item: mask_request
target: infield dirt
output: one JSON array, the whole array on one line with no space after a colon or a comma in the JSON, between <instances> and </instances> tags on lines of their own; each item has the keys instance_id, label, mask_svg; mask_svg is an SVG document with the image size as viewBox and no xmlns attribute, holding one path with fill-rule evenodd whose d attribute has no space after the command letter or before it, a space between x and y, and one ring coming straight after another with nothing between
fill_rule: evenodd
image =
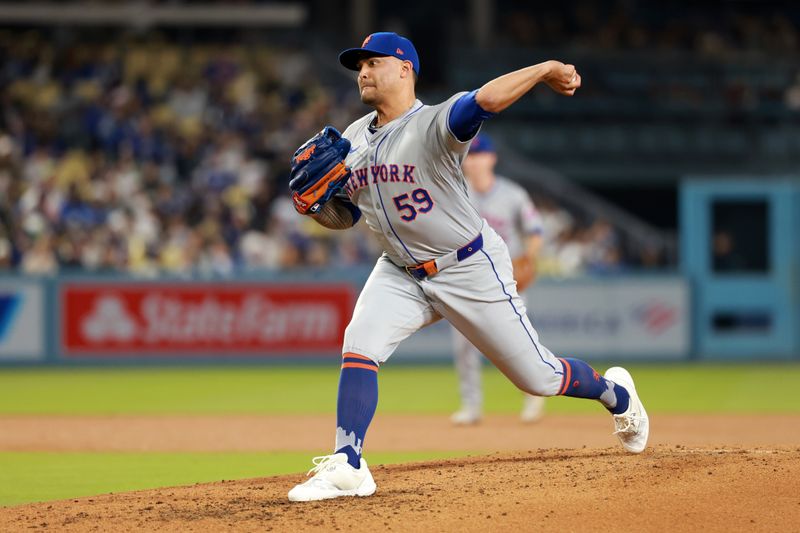
<instances>
[{"instance_id":1,"label":"infield dirt","mask_svg":"<svg viewBox=\"0 0 800 533\"><path fill-rule=\"evenodd\" d=\"M453 429L442 416L379 416L367 439L368 450L484 450L488 454L452 460L371 467L379 489L374 496L300 504L287 502L286 491L305 477L299 474L106 495L0 509L0 531L338 531L700 531L798 531L800 522L800 415L660 415L653 417L652 446L641 455L626 455L609 434L610 420L600 414L593 416L552 416L533 426L521 425L511 416L490 416L482 426ZM58 451L69 450L307 450L321 454L329 445L332 417L0 417L0 450Z\"/></svg>"}]
</instances>

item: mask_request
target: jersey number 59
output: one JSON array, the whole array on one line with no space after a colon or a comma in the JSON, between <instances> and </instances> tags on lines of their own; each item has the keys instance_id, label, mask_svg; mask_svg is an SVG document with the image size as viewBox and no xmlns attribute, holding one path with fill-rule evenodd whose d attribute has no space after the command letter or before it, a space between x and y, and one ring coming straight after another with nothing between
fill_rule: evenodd
<instances>
[{"instance_id":1,"label":"jersey number 59","mask_svg":"<svg viewBox=\"0 0 800 533\"><path fill-rule=\"evenodd\" d=\"M393 198L394 203L400 214L400 218L406 222L410 222L416 219L418 213L427 213L433 208L434 203L428 192L424 188L419 188L412 191L409 198L409 193L402 194Z\"/></svg>"}]
</instances>

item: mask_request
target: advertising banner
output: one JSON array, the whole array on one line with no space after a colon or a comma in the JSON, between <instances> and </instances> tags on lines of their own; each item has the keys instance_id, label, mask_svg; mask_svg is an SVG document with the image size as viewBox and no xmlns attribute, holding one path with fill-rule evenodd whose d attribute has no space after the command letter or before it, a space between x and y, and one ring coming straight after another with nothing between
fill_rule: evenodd
<instances>
[{"instance_id":1,"label":"advertising banner","mask_svg":"<svg viewBox=\"0 0 800 533\"><path fill-rule=\"evenodd\" d=\"M200 356L224 356L270 357L330 353L339 357L344 331L352 311L354 294L350 284L196 283L89 283L69 282L62 285L60 292L61 351L67 357L92 357L99 358L167 356L187 357Z\"/></svg>"},{"instance_id":2,"label":"advertising banner","mask_svg":"<svg viewBox=\"0 0 800 533\"><path fill-rule=\"evenodd\" d=\"M690 309L688 288L684 280L648 280L626 279L618 280L547 284L537 284L528 294L528 314L539 334L541 342L558 355L582 357L608 357L613 359L622 357L645 358L649 356L664 358L688 357L690 337Z\"/></svg>"},{"instance_id":3,"label":"advertising banner","mask_svg":"<svg viewBox=\"0 0 800 533\"><path fill-rule=\"evenodd\" d=\"M0 361L32 361L44 359L45 332L44 293L42 285L35 281L23 281L9 278L0 280Z\"/></svg>"}]
</instances>

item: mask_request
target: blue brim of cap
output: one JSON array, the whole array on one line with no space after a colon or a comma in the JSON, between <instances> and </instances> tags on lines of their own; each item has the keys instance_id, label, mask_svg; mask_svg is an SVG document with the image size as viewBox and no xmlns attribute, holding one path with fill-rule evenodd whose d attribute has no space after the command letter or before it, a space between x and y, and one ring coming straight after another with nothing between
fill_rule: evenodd
<instances>
[{"instance_id":1,"label":"blue brim of cap","mask_svg":"<svg viewBox=\"0 0 800 533\"><path fill-rule=\"evenodd\" d=\"M368 57L387 57L389 55L362 48L352 48L344 51L339 54L339 61L344 67L350 70L357 71L359 70L358 63L360 60Z\"/></svg>"}]
</instances>

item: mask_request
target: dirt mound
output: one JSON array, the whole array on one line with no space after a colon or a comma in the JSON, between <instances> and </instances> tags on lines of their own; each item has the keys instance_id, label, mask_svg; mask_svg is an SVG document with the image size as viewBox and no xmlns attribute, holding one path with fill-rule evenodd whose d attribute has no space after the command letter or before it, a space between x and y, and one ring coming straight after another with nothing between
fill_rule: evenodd
<instances>
[{"instance_id":1,"label":"dirt mound","mask_svg":"<svg viewBox=\"0 0 800 533\"><path fill-rule=\"evenodd\" d=\"M0 530L117 531L146 530L173 531L385 531L601 531L771 531L794 530L800 522L800 447L747 448L690 448L679 445L658 445L639 455L626 455L617 448L570 450L551 449L519 453L501 453L455 460L376 467L372 470L379 489L373 497L290 504L285 497L289 488L303 479L301 475L234 481L102 496L0 509Z\"/></svg>"}]
</instances>

